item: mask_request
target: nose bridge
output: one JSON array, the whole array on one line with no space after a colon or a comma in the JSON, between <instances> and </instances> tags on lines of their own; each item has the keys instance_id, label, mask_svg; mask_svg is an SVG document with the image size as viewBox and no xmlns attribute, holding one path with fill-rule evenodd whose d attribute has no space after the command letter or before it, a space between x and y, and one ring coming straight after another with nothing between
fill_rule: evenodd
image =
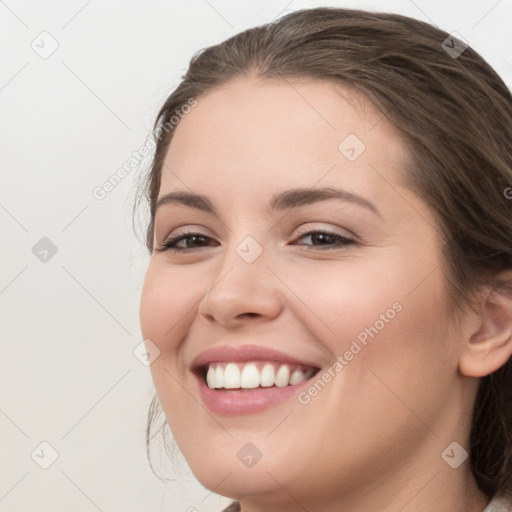
<instances>
[{"instance_id":1,"label":"nose bridge","mask_svg":"<svg viewBox=\"0 0 512 512\"><path fill-rule=\"evenodd\" d=\"M209 284L206 295L201 302L201 312L215 318L222 323L229 323L230 319L234 319L240 315L248 313L271 317L277 315L280 308L279 291L275 288L280 284L266 266L269 264L267 251L261 242L253 235L239 236L234 230L230 235L231 239L221 257L222 261Z\"/></svg>"},{"instance_id":2,"label":"nose bridge","mask_svg":"<svg viewBox=\"0 0 512 512\"><path fill-rule=\"evenodd\" d=\"M269 273L266 264L268 263L267 252L264 247L253 235L247 235L241 239L241 241L237 241L237 235L233 232L231 235L232 239L229 243L228 247L222 256L222 261L221 268L216 277L219 284L227 279L229 281L233 281L232 285L250 285L251 281L260 282L264 274ZM212 288L219 286L212 284ZM259 236L260 240L263 237Z\"/></svg>"},{"instance_id":3,"label":"nose bridge","mask_svg":"<svg viewBox=\"0 0 512 512\"><path fill-rule=\"evenodd\" d=\"M251 272L262 272L268 259L269 225L264 220L258 209L258 205L249 205L247 200L244 204L238 204L238 208L235 212L245 212L245 215L234 214L231 228L227 236L225 250L222 255L222 266L224 270L223 274L230 268L235 271L250 275Z\"/></svg>"}]
</instances>

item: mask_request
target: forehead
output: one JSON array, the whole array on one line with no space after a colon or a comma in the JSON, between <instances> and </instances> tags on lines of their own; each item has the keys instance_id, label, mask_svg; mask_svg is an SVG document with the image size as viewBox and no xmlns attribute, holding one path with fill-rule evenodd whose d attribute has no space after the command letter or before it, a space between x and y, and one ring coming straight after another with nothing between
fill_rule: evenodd
<instances>
[{"instance_id":1,"label":"forehead","mask_svg":"<svg viewBox=\"0 0 512 512\"><path fill-rule=\"evenodd\" d=\"M388 173L400 166L405 153L399 133L377 107L364 95L332 81L306 78L270 80L248 75L215 88L197 98L198 103L180 122L176 128L166 158L162 174L161 191L184 187L182 181L193 189L217 185L227 191L230 183L246 187L248 193L255 192L262 187L313 186L321 179L324 186L345 184L350 188L362 186L373 195L379 194L378 172Z\"/></svg>"}]
</instances>

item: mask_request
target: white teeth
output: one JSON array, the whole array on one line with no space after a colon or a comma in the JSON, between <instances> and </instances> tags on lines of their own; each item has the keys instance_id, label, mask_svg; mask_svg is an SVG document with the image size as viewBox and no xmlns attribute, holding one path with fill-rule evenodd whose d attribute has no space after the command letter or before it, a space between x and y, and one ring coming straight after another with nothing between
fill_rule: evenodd
<instances>
[{"instance_id":1,"label":"white teeth","mask_svg":"<svg viewBox=\"0 0 512 512\"><path fill-rule=\"evenodd\" d=\"M228 363L224 370L224 387L229 389L236 388L240 388L240 370L237 364L233 363Z\"/></svg>"},{"instance_id":2,"label":"white teeth","mask_svg":"<svg viewBox=\"0 0 512 512\"><path fill-rule=\"evenodd\" d=\"M260 383L260 379L259 372L255 364L250 363L245 365L242 371L241 376L240 387L245 388L257 388Z\"/></svg>"},{"instance_id":3,"label":"white teeth","mask_svg":"<svg viewBox=\"0 0 512 512\"><path fill-rule=\"evenodd\" d=\"M290 379L290 385L293 385L301 382L305 379L305 375L302 371L297 369L291 374Z\"/></svg>"},{"instance_id":4,"label":"white teeth","mask_svg":"<svg viewBox=\"0 0 512 512\"><path fill-rule=\"evenodd\" d=\"M221 366L217 366L216 370L215 371L215 383L220 383L220 385L217 385L217 384L213 387L223 387L224 379L224 370Z\"/></svg>"},{"instance_id":5,"label":"white teeth","mask_svg":"<svg viewBox=\"0 0 512 512\"><path fill-rule=\"evenodd\" d=\"M267 363L262 369L260 373L260 385L263 387L269 387L273 385L274 383L275 371L273 365Z\"/></svg>"},{"instance_id":6,"label":"white teeth","mask_svg":"<svg viewBox=\"0 0 512 512\"><path fill-rule=\"evenodd\" d=\"M265 363L262 368L254 362L244 363L212 363L208 368L206 376L206 383L210 389L220 388L233 389L252 389L260 387L284 387L297 384L309 378L314 372L314 368L296 368L291 372L289 364L284 364L278 365L270 363Z\"/></svg>"},{"instance_id":7,"label":"white teeth","mask_svg":"<svg viewBox=\"0 0 512 512\"><path fill-rule=\"evenodd\" d=\"M275 376L275 385L278 387L284 387L288 385L290 378L290 371L288 365L281 365L277 372Z\"/></svg>"},{"instance_id":8,"label":"white teeth","mask_svg":"<svg viewBox=\"0 0 512 512\"><path fill-rule=\"evenodd\" d=\"M206 378L207 383L208 387L213 388L211 389L215 388L216 376L216 371L214 367L210 366L207 373Z\"/></svg>"}]
</instances>

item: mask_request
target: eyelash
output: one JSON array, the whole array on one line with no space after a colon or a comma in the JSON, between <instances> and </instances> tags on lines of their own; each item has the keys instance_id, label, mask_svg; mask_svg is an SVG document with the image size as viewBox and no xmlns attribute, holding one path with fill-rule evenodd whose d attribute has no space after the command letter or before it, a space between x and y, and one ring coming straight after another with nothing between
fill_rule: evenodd
<instances>
[{"instance_id":1,"label":"eyelash","mask_svg":"<svg viewBox=\"0 0 512 512\"><path fill-rule=\"evenodd\" d=\"M161 247L155 249L160 252L172 251L178 253L183 253L192 251L196 249L200 249L203 247L182 248L172 247L181 240L188 240L195 236L203 238L207 240L212 240L212 238L197 232L186 232L175 236L163 243ZM332 237L336 240L335 245L326 247L310 245L320 250L329 250L340 249L344 247L358 245L355 241L332 232L320 230L311 230L300 235L298 239L308 236L320 234Z\"/></svg>"}]
</instances>

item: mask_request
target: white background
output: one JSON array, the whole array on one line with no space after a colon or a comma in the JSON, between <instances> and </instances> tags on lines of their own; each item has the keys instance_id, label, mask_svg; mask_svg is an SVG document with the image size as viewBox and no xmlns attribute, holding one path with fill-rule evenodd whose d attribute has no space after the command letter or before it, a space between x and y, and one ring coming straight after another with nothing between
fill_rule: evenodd
<instances>
[{"instance_id":1,"label":"white background","mask_svg":"<svg viewBox=\"0 0 512 512\"><path fill-rule=\"evenodd\" d=\"M91 195L94 188L102 185L146 140L159 107L184 72L193 53L241 31L300 8L324 5L355 7L401 13L438 25L449 32L457 31L494 66L512 88L512 0L438 1L354 1L350 2L195 0L186 1L26 1L0 0L1 67L0 72L0 220L1 224L0 299L0 512L90 512L217 511L230 502L201 487L187 470L176 476L168 466L165 475L176 480L163 484L151 473L145 456L144 433L147 410L153 389L149 370L132 353L142 339L139 323L139 299L147 260L142 229L136 237L130 221L137 177L146 167L133 171L101 201ZM45 236L58 248L56 254L43 263L32 251L33 246ZM57 51L43 60L30 45L50 47L51 41L40 42L44 30L58 43ZM52 453L42 442L48 442L60 455L48 469L42 469L33 459L44 462Z\"/></svg>"}]
</instances>

